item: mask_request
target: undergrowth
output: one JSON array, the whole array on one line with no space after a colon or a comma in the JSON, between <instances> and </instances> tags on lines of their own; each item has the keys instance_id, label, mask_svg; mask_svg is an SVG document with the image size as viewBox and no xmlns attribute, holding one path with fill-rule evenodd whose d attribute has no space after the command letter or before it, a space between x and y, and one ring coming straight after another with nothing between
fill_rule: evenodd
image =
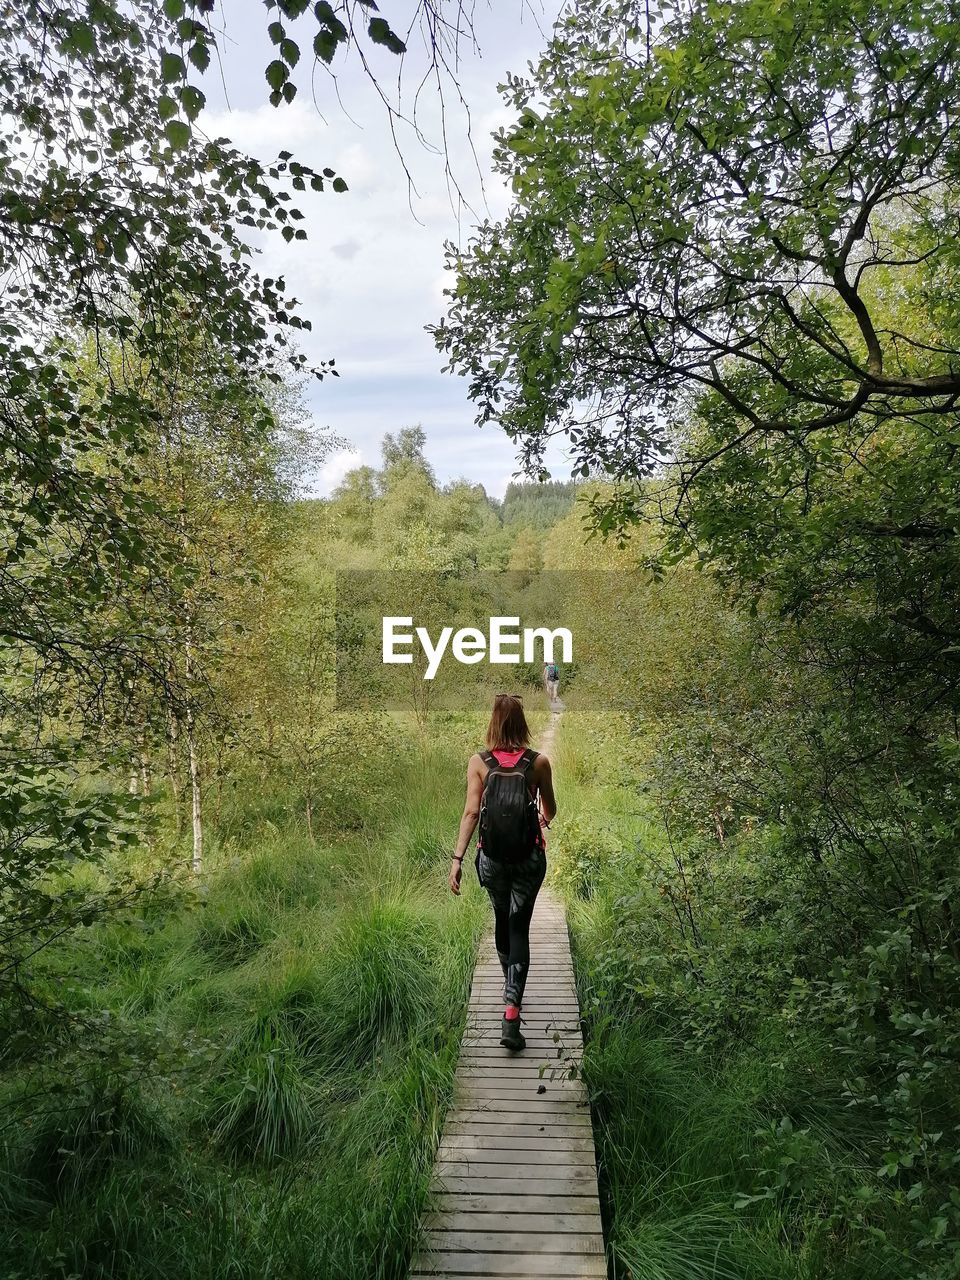
<instances>
[{"instance_id":1,"label":"undergrowth","mask_svg":"<svg viewBox=\"0 0 960 1280\"><path fill-rule=\"evenodd\" d=\"M644 787L645 749L614 721L567 715L556 751L560 813L551 846L551 877L567 900L586 1035L585 1073L592 1099L606 1230L615 1280L906 1280L910 1274L910 1226L903 1195L882 1173L885 1134L875 1117L849 1105L844 1070L821 1026L800 1016L781 971L783 956L750 893L758 894L750 866L715 870L710 897L701 883L677 884L676 853ZM747 859L730 848L723 857Z\"/></svg>"},{"instance_id":2,"label":"undergrowth","mask_svg":"<svg viewBox=\"0 0 960 1280\"><path fill-rule=\"evenodd\" d=\"M477 726L458 724L429 742L377 762L367 777L364 822L341 837L310 841L294 804L261 787L227 796L207 882L153 913L148 906L90 932L48 962L46 979L105 1030L93 1057L82 1049L24 1080L11 1062L0 1081L5 1122L0 1134L0 1274L7 1280L64 1280L68 1277L150 1280L182 1275L198 1280L328 1277L397 1280L405 1274L450 1087L484 901L473 882L458 902L446 890L447 861L462 803L465 758L460 741L477 735Z\"/></svg>"}]
</instances>

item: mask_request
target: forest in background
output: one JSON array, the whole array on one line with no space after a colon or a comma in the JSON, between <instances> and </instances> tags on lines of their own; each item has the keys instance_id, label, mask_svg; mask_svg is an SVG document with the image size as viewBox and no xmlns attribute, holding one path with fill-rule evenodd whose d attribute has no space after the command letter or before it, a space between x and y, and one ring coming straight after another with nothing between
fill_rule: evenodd
<instances>
[{"instance_id":1,"label":"forest in background","mask_svg":"<svg viewBox=\"0 0 960 1280\"><path fill-rule=\"evenodd\" d=\"M282 282L257 276L244 227L302 240L294 192L347 192L343 178L283 154L269 167L195 128L204 97L194 81L215 48L204 1L26 4L0 18L0 179L4 301L0 427L0 1104L0 1267L13 1277L403 1275L446 1102L484 900L449 901L443 882L467 755L483 732L483 711L360 715L332 709L331 582L338 568L616 572L617 594L583 591L580 620L595 658L622 648L621 613L635 623L632 663L610 667L618 714L592 718L572 682L559 744L552 876L570 905L613 1274L630 1277L951 1280L960 1268L958 741L957 368L958 12L936 0L684 4L652 22L641 6L572 4L537 65L505 86L515 123L500 133L496 162L514 197L509 213L451 251L449 304L434 336L486 421L506 428L534 479L553 436L568 443L577 485L513 486L499 505L468 481L438 485L415 427L386 436L380 466L353 471L330 501L299 501L300 483L334 441L306 430L295 340L305 325ZM265 75L277 107L294 97L303 18L319 62L359 43L401 53L404 42L380 16L284 0Z\"/></svg>"}]
</instances>

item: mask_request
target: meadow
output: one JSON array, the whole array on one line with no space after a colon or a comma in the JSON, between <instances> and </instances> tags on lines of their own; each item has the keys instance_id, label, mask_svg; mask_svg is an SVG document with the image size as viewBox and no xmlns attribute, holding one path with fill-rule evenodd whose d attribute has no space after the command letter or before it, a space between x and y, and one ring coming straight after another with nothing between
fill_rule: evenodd
<instances>
[{"instance_id":1,"label":"meadow","mask_svg":"<svg viewBox=\"0 0 960 1280\"><path fill-rule=\"evenodd\" d=\"M290 797L253 776L239 779L232 798L225 802L203 885L171 879L124 916L96 926L46 958L39 979L102 1032L91 1062L85 1055L67 1094L42 1070L22 1076L8 1059L3 1077L3 1101L21 1103L5 1126L0 1201L0 1273L8 1280L77 1277L347 1277L400 1277L409 1252L450 1088L484 903L477 888L455 901L445 886L448 857L462 802L463 746L482 727L477 717L450 726L424 744L402 723L390 724L372 766L356 761L366 800L348 830L311 840Z\"/></svg>"}]
</instances>

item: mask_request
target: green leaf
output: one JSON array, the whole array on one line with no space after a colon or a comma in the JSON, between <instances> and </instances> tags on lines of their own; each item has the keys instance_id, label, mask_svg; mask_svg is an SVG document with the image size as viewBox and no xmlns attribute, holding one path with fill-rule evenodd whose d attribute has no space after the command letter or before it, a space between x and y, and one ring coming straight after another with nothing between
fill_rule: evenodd
<instances>
[{"instance_id":1,"label":"green leaf","mask_svg":"<svg viewBox=\"0 0 960 1280\"><path fill-rule=\"evenodd\" d=\"M286 64L279 60L274 60L267 67L265 73L266 80L275 93L279 93L282 87L289 77L289 73Z\"/></svg>"},{"instance_id":2,"label":"green leaf","mask_svg":"<svg viewBox=\"0 0 960 1280\"><path fill-rule=\"evenodd\" d=\"M202 72L208 68L211 58L209 47L206 41L197 40L190 48L188 54L189 60L196 68Z\"/></svg>"},{"instance_id":3,"label":"green leaf","mask_svg":"<svg viewBox=\"0 0 960 1280\"><path fill-rule=\"evenodd\" d=\"M177 104L175 100L168 95L165 94L160 97L158 104L158 110L161 121L168 120L177 114Z\"/></svg>"},{"instance_id":4,"label":"green leaf","mask_svg":"<svg viewBox=\"0 0 960 1280\"><path fill-rule=\"evenodd\" d=\"M341 193L348 191L348 186L346 182L343 178L338 176L339 177L334 178L332 185L334 192Z\"/></svg>"},{"instance_id":5,"label":"green leaf","mask_svg":"<svg viewBox=\"0 0 960 1280\"><path fill-rule=\"evenodd\" d=\"M185 11L185 0L163 0L163 10L165 15L172 20L178 20L184 17Z\"/></svg>"},{"instance_id":6,"label":"green leaf","mask_svg":"<svg viewBox=\"0 0 960 1280\"><path fill-rule=\"evenodd\" d=\"M170 145L175 149L182 149L187 146L191 133L189 124L181 120L169 120L165 126L164 133Z\"/></svg>"},{"instance_id":7,"label":"green leaf","mask_svg":"<svg viewBox=\"0 0 960 1280\"><path fill-rule=\"evenodd\" d=\"M291 68L295 66L299 60L300 56L300 51L298 43L288 38L282 41L280 45L280 53L282 58Z\"/></svg>"},{"instance_id":8,"label":"green leaf","mask_svg":"<svg viewBox=\"0 0 960 1280\"><path fill-rule=\"evenodd\" d=\"M339 43L335 36L328 30L321 30L315 35L313 43L314 52L320 60L329 65L335 54Z\"/></svg>"},{"instance_id":9,"label":"green leaf","mask_svg":"<svg viewBox=\"0 0 960 1280\"><path fill-rule=\"evenodd\" d=\"M183 58L178 54L166 51L161 54L161 72L163 81L168 84L184 79L186 75L186 68Z\"/></svg>"},{"instance_id":10,"label":"green leaf","mask_svg":"<svg viewBox=\"0 0 960 1280\"><path fill-rule=\"evenodd\" d=\"M368 28L369 34L374 43L382 45L395 54L403 54L406 50L406 45L392 30L386 20L379 18L372 18Z\"/></svg>"},{"instance_id":11,"label":"green leaf","mask_svg":"<svg viewBox=\"0 0 960 1280\"><path fill-rule=\"evenodd\" d=\"M95 39L94 30L91 24L86 22L76 22L70 29L68 40L69 44L80 54L93 54L95 47Z\"/></svg>"},{"instance_id":12,"label":"green leaf","mask_svg":"<svg viewBox=\"0 0 960 1280\"><path fill-rule=\"evenodd\" d=\"M180 91L179 96L181 105L189 120L195 120L205 104L205 96L199 89L191 85L184 85Z\"/></svg>"},{"instance_id":13,"label":"green leaf","mask_svg":"<svg viewBox=\"0 0 960 1280\"><path fill-rule=\"evenodd\" d=\"M319 23L328 30L338 43L348 40L348 31L342 20L338 17L331 4L326 0L319 0L315 7L315 15Z\"/></svg>"}]
</instances>

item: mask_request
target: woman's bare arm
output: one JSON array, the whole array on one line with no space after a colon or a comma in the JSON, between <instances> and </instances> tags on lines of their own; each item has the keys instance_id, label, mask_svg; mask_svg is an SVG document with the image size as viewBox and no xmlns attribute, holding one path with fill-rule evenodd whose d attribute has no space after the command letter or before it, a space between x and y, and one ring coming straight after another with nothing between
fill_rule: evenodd
<instances>
[{"instance_id":1,"label":"woman's bare arm","mask_svg":"<svg viewBox=\"0 0 960 1280\"><path fill-rule=\"evenodd\" d=\"M454 855L449 876L450 889L457 895L460 891L460 879L462 871L462 861L478 822L486 770L479 756L474 754L468 762L466 796Z\"/></svg>"},{"instance_id":2,"label":"woman's bare arm","mask_svg":"<svg viewBox=\"0 0 960 1280\"><path fill-rule=\"evenodd\" d=\"M553 788L552 771L550 761L546 756L541 754L537 759L534 771L534 776L540 795L541 810L547 823L551 822L557 813L557 806Z\"/></svg>"}]
</instances>

